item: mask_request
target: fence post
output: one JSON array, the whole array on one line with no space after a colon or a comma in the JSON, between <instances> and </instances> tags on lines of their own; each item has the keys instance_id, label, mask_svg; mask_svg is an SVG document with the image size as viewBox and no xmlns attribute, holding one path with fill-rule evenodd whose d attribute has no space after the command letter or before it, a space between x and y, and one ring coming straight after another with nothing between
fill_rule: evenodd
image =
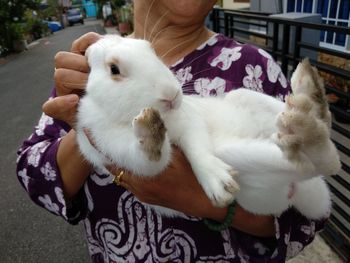
<instances>
[{"instance_id":1,"label":"fence post","mask_svg":"<svg viewBox=\"0 0 350 263\"><path fill-rule=\"evenodd\" d=\"M295 31L295 40L294 44L293 61L293 71L296 68L300 59L300 44L302 36L302 26L298 25L297 24Z\"/></svg>"},{"instance_id":2,"label":"fence post","mask_svg":"<svg viewBox=\"0 0 350 263\"><path fill-rule=\"evenodd\" d=\"M229 36L229 16L226 11L225 13L224 11L224 32L225 36Z\"/></svg>"},{"instance_id":3,"label":"fence post","mask_svg":"<svg viewBox=\"0 0 350 263\"><path fill-rule=\"evenodd\" d=\"M219 33L219 28L220 24L219 17L220 19L219 13L219 9L215 8L213 10L213 28L214 32Z\"/></svg>"},{"instance_id":4,"label":"fence post","mask_svg":"<svg viewBox=\"0 0 350 263\"><path fill-rule=\"evenodd\" d=\"M218 11L215 7L212 11L212 19L213 31L217 33L218 33Z\"/></svg>"},{"instance_id":5,"label":"fence post","mask_svg":"<svg viewBox=\"0 0 350 263\"><path fill-rule=\"evenodd\" d=\"M232 14L229 16L229 20L230 32L229 30L230 34L230 37L233 38L234 38L234 18Z\"/></svg>"},{"instance_id":6,"label":"fence post","mask_svg":"<svg viewBox=\"0 0 350 263\"><path fill-rule=\"evenodd\" d=\"M282 47L282 55L281 59L282 63L281 68L286 77L287 75L288 77L288 58L287 56L289 52L289 44L290 38L289 40L290 34L290 25L286 24L284 24L283 26L283 30Z\"/></svg>"},{"instance_id":7,"label":"fence post","mask_svg":"<svg viewBox=\"0 0 350 263\"><path fill-rule=\"evenodd\" d=\"M277 60L277 54L279 38L279 24L276 22L272 22L273 24L273 35L272 52L273 50L272 54L275 60Z\"/></svg>"}]
</instances>

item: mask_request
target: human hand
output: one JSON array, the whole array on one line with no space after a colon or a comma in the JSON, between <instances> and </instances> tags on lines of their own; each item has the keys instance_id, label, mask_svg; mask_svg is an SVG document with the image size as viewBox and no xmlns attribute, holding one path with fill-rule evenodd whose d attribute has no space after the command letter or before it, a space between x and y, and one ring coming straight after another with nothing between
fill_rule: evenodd
<instances>
[{"instance_id":1,"label":"human hand","mask_svg":"<svg viewBox=\"0 0 350 263\"><path fill-rule=\"evenodd\" d=\"M124 172L120 185L132 192L139 200L145 203L162 206L176 210L192 216L213 218L219 221L225 217L226 212L226 208L218 208L213 206L198 182L185 156L178 148L173 148L172 161L166 170L157 176L151 178L147 178L133 175L127 171ZM109 166L108 168L111 173L117 175L120 173L121 169L115 166Z\"/></svg>"},{"instance_id":2,"label":"human hand","mask_svg":"<svg viewBox=\"0 0 350 263\"><path fill-rule=\"evenodd\" d=\"M190 165L185 156L179 148L173 148L172 162L164 172L157 176L150 178L146 178L133 175L129 172L125 170L119 184L131 192L142 202L165 207L180 211L188 215L204 218L209 218L220 222L223 221L227 213L227 208L214 207L198 182L192 170ZM236 204L235 215L233 219L232 226L237 229L252 235L264 237L271 237L275 234L274 219L272 216L257 215L249 212L244 209L238 204ZM118 175L122 170L115 166L109 166L108 169L112 174Z\"/></svg>"},{"instance_id":3,"label":"human hand","mask_svg":"<svg viewBox=\"0 0 350 263\"><path fill-rule=\"evenodd\" d=\"M93 32L85 34L73 42L70 52L58 52L55 57L55 71L54 75L56 92L57 97L54 98L44 103L43 110L46 114L54 118L64 121L72 127L74 126L76 111L79 100L79 96L83 94L88 77L89 67L86 59L84 55L87 48L102 36Z\"/></svg>"}]
</instances>

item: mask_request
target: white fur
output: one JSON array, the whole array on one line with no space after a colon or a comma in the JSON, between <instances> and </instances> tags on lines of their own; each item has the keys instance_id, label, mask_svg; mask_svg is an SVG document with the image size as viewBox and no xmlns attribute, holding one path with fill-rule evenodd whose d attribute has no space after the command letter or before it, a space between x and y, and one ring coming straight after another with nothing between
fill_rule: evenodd
<instances>
[{"instance_id":1,"label":"white fur","mask_svg":"<svg viewBox=\"0 0 350 263\"><path fill-rule=\"evenodd\" d=\"M330 202L329 192L320 174L327 175L335 173L339 168L339 158L333 143L328 139L312 149L306 148L300 153L301 158L297 161L288 159L280 146L276 142L277 135L280 131L276 124L276 119L285 108L285 104L269 96L245 89L232 91L222 98L201 98L194 96L183 96L180 87L172 73L162 64L146 41L121 38L116 36L107 36L90 47L88 51L88 59L91 69L85 95L81 100L79 108L77 129L79 146L85 157L96 166L101 167L108 163L112 162L140 176L151 176L160 173L168 164L171 158L171 150L170 143L180 146L191 164L192 168L205 192L215 205L224 206L236 198L243 207L254 213L278 215L292 205L309 218L320 218L328 213ZM131 125L134 118L142 109L151 107L159 111L167 129L167 136L162 147L162 158L158 161L150 161L140 147L140 143ZM108 62L114 59L117 63L123 77L118 80L111 78ZM98 151L91 146L82 129L89 128ZM157 207L157 211L169 216L177 214L172 210ZM293 196L289 197L291 185L295 185L296 190ZM172 107L168 108L170 100Z\"/></svg>"},{"instance_id":2,"label":"white fur","mask_svg":"<svg viewBox=\"0 0 350 263\"><path fill-rule=\"evenodd\" d=\"M331 198L329 190L327 185L323 177L319 176L299 183L296 187L296 192L294 196L291 201L294 207L298 209L302 214L309 218L315 219L324 217L330 214L331 202Z\"/></svg>"}]
</instances>

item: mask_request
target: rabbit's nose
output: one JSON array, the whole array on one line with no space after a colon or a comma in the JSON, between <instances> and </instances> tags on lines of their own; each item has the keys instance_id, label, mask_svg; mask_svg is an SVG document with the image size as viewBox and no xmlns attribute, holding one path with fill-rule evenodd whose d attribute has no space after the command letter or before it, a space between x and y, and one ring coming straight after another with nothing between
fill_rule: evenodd
<instances>
[{"instance_id":1,"label":"rabbit's nose","mask_svg":"<svg viewBox=\"0 0 350 263\"><path fill-rule=\"evenodd\" d=\"M171 101L167 100L161 100L161 101L163 105L166 110L170 110L173 109L174 105L175 104Z\"/></svg>"},{"instance_id":2,"label":"rabbit's nose","mask_svg":"<svg viewBox=\"0 0 350 263\"><path fill-rule=\"evenodd\" d=\"M167 110L175 109L179 108L180 105L182 100L182 92L179 90L171 96L163 97L163 99L161 99L161 101Z\"/></svg>"}]
</instances>

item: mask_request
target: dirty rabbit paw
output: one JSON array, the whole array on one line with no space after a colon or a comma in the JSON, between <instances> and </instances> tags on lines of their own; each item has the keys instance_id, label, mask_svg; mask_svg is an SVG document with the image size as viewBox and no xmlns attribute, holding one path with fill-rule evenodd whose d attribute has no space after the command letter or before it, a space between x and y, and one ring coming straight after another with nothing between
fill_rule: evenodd
<instances>
[{"instance_id":1,"label":"dirty rabbit paw","mask_svg":"<svg viewBox=\"0 0 350 263\"><path fill-rule=\"evenodd\" d=\"M273 138L275 142L281 149L289 160L300 160L304 159L304 154L308 155L308 153L317 152L321 151L323 145L327 144L329 134L327 126L324 122L318 119L311 113L305 114L305 112L300 111L293 109L295 110L286 111L279 114L277 118L277 126L279 129L278 133L274 134Z\"/></svg>"},{"instance_id":2,"label":"dirty rabbit paw","mask_svg":"<svg viewBox=\"0 0 350 263\"><path fill-rule=\"evenodd\" d=\"M137 137L140 144L141 149L145 152L148 157L149 161L159 161L161 158L161 150L165 139L166 133L166 129L163 121L160 116L159 112L152 108L144 108L134 119L132 123L133 128L135 136Z\"/></svg>"}]
</instances>

